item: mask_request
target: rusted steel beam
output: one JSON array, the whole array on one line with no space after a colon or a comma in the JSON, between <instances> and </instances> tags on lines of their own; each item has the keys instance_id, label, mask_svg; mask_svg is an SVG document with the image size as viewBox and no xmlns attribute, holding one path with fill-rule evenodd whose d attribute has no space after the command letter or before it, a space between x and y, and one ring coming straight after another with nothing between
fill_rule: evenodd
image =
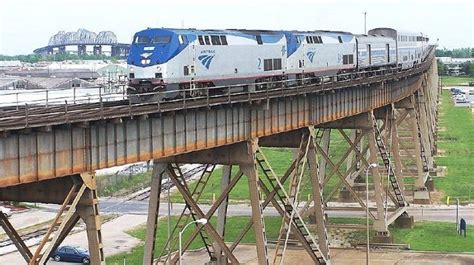
<instances>
[{"instance_id":1,"label":"rusted steel beam","mask_svg":"<svg viewBox=\"0 0 474 265\"><path fill-rule=\"evenodd\" d=\"M119 122L92 123L82 128L74 126L70 128L60 128L53 127L51 132L43 132L33 131L27 134L11 133L0 140L0 187L5 187L34 182L116 166L153 159L163 159L179 155L188 156L186 153L230 145L256 138L266 137L338 120L397 102L413 94L420 86L421 81L419 76L413 76L404 80L379 86L360 86L338 90L333 93L317 93L270 99L264 108L252 108L249 103L229 105L222 105L218 108L186 110L178 110L164 113L157 117L150 116L146 119L123 119Z\"/></svg>"}]
</instances>

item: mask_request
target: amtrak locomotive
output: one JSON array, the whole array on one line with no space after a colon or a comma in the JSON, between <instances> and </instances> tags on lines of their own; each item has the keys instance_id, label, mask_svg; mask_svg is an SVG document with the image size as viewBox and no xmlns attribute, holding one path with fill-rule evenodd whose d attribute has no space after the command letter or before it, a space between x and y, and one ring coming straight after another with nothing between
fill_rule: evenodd
<instances>
[{"instance_id":1,"label":"amtrak locomotive","mask_svg":"<svg viewBox=\"0 0 474 265\"><path fill-rule=\"evenodd\" d=\"M428 38L421 33L399 31L388 28L378 28L370 30L368 35L355 35L349 32L327 31L310 31L306 32L294 31L234 30L217 30L171 29L167 28L149 29L135 33L128 58L129 95L167 91L160 96L167 98L174 98L204 91L200 88L225 86L244 91L255 91L266 85L285 83L290 86L310 82L320 82L324 76L367 69L375 69L385 67L397 67L401 69L408 69L421 62L428 49Z\"/></svg>"}]
</instances>

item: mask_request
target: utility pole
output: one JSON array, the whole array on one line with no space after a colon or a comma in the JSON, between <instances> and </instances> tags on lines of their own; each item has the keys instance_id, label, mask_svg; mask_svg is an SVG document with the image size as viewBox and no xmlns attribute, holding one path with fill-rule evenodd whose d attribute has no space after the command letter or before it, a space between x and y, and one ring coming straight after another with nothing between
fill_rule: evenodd
<instances>
[{"instance_id":1,"label":"utility pole","mask_svg":"<svg viewBox=\"0 0 474 265\"><path fill-rule=\"evenodd\" d=\"M366 26L366 22L367 12L365 12L367 11L363 12L364 16L364 34L367 34Z\"/></svg>"}]
</instances>

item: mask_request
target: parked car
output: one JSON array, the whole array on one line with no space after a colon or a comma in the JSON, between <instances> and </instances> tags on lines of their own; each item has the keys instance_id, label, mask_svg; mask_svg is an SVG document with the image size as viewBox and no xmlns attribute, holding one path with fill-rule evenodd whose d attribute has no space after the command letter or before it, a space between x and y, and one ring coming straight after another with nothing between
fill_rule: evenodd
<instances>
[{"instance_id":1,"label":"parked car","mask_svg":"<svg viewBox=\"0 0 474 265\"><path fill-rule=\"evenodd\" d=\"M55 261L59 261L76 262L85 264L89 264L90 262L90 258L89 251L86 249L80 247L68 246L60 246L51 256Z\"/></svg>"},{"instance_id":2,"label":"parked car","mask_svg":"<svg viewBox=\"0 0 474 265\"><path fill-rule=\"evenodd\" d=\"M459 94L461 95L456 95L455 98L456 103L469 103L469 101L465 95L463 94Z\"/></svg>"},{"instance_id":3,"label":"parked car","mask_svg":"<svg viewBox=\"0 0 474 265\"><path fill-rule=\"evenodd\" d=\"M465 94L466 93L462 90L458 88L451 88L451 90L450 90L453 95Z\"/></svg>"}]
</instances>

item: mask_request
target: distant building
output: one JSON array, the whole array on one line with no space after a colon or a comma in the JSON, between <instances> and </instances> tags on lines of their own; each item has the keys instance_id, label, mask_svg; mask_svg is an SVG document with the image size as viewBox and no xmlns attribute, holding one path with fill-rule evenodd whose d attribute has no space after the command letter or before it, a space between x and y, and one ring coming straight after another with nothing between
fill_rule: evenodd
<instances>
[{"instance_id":1,"label":"distant building","mask_svg":"<svg viewBox=\"0 0 474 265\"><path fill-rule=\"evenodd\" d=\"M474 63L474 58L462 58L442 57L437 57L438 60L442 62L445 66L446 72L449 76L450 75L456 76L465 74L462 70L462 69L461 65L467 62Z\"/></svg>"},{"instance_id":2,"label":"distant building","mask_svg":"<svg viewBox=\"0 0 474 265\"><path fill-rule=\"evenodd\" d=\"M34 50L34 53L44 55L52 55L61 53L65 53L83 55L105 55L123 58L127 57L129 52L130 46L129 44L121 43L118 42L115 34L110 31L104 31L97 33L89 31L85 29L80 29L76 32L67 32L61 31L49 38L48 45Z\"/></svg>"},{"instance_id":3,"label":"distant building","mask_svg":"<svg viewBox=\"0 0 474 265\"><path fill-rule=\"evenodd\" d=\"M0 77L0 90L9 90L32 89L64 89L75 88L94 87L94 84L83 80L78 78L62 78L40 77Z\"/></svg>"},{"instance_id":4,"label":"distant building","mask_svg":"<svg viewBox=\"0 0 474 265\"><path fill-rule=\"evenodd\" d=\"M127 70L126 65L111 64L101 68L96 71L103 80L104 81L114 81L119 80L121 76L125 77L127 74Z\"/></svg>"},{"instance_id":5,"label":"distant building","mask_svg":"<svg viewBox=\"0 0 474 265\"><path fill-rule=\"evenodd\" d=\"M22 62L18 61L0 61L0 69L3 68L10 68L21 67L23 65Z\"/></svg>"},{"instance_id":6,"label":"distant building","mask_svg":"<svg viewBox=\"0 0 474 265\"><path fill-rule=\"evenodd\" d=\"M70 78L68 79L76 78L86 80L93 80L97 79L100 75L96 72L88 69L57 69L53 70L47 69L22 69L21 71L19 70L5 71L4 74L10 76L23 77L27 78L31 77L48 78Z\"/></svg>"}]
</instances>

